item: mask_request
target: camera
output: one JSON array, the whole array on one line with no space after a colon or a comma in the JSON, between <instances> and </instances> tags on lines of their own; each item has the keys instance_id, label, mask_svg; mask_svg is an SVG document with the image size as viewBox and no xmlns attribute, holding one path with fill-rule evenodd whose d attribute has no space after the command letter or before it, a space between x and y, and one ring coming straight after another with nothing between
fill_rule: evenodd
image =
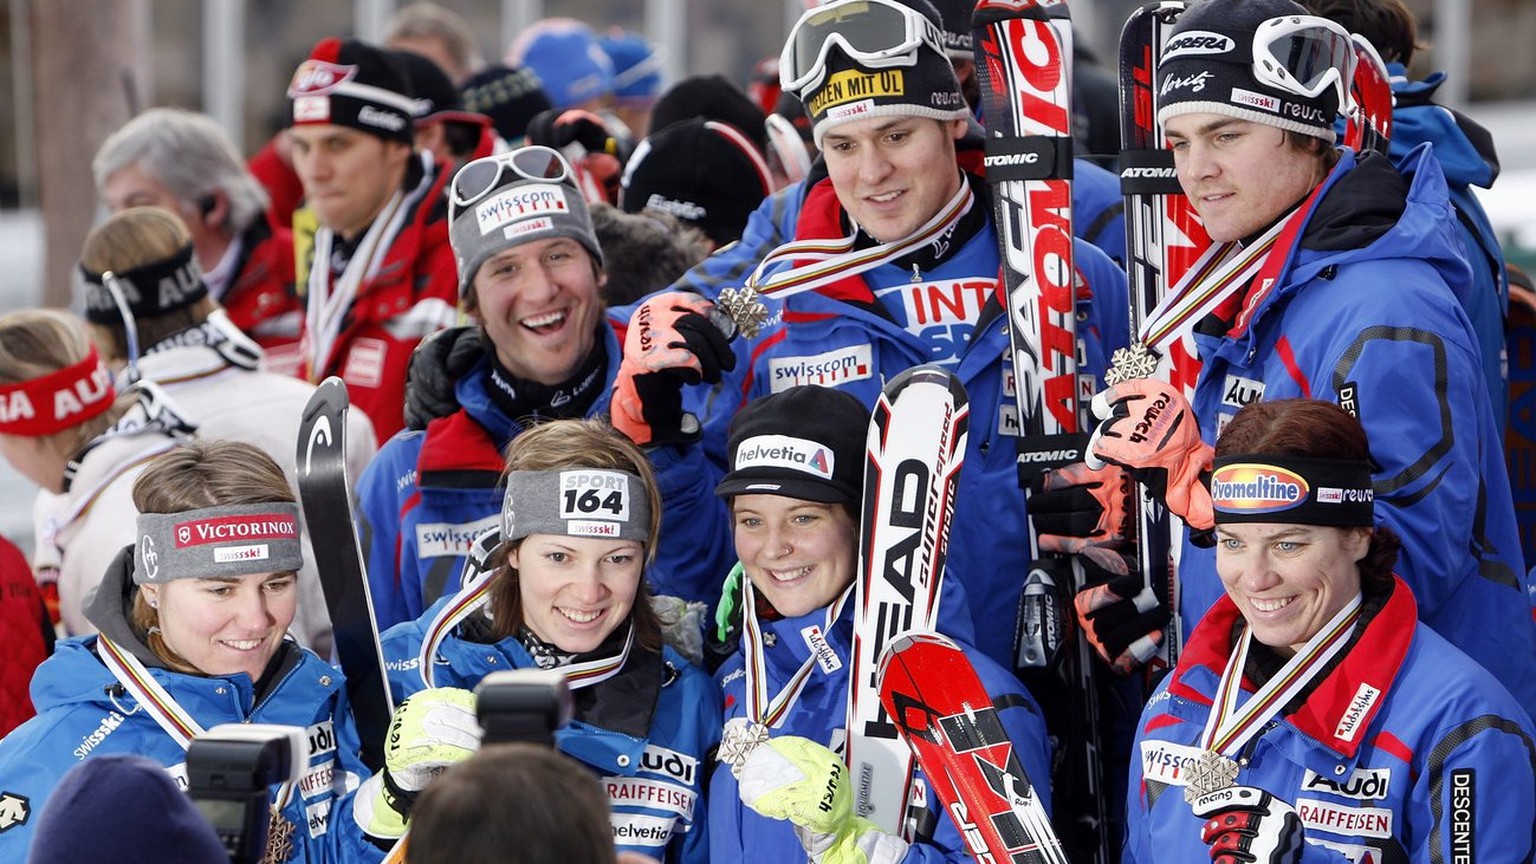
<instances>
[{"instance_id":1,"label":"camera","mask_svg":"<svg viewBox=\"0 0 1536 864\"><path fill-rule=\"evenodd\" d=\"M572 716L572 699L565 675L557 670L518 669L494 672L486 676L475 689L477 718L484 732L482 744L528 742L554 746L554 732L569 722Z\"/></svg>"},{"instance_id":2,"label":"camera","mask_svg":"<svg viewBox=\"0 0 1536 864\"><path fill-rule=\"evenodd\" d=\"M229 723L216 726L193 739L187 749L187 793L201 813L212 824L233 864L254 864L263 860L270 819L270 787L276 784L297 782L302 774L307 754L305 731L299 727L263 724Z\"/></svg>"}]
</instances>

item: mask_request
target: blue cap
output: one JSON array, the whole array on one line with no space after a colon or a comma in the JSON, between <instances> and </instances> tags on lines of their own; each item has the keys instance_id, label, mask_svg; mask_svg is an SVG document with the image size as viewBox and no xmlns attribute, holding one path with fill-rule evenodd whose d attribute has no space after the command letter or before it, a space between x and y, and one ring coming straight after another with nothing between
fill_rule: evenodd
<instances>
[{"instance_id":1,"label":"blue cap","mask_svg":"<svg viewBox=\"0 0 1536 864\"><path fill-rule=\"evenodd\" d=\"M661 53L640 35L619 31L615 31L599 39L599 44L611 59L613 68L613 89L615 97L621 100L653 100L659 95L661 87L663 59Z\"/></svg>"},{"instance_id":2,"label":"blue cap","mask_svg":"<svg viewBox=\"0 0 1536 864\"><path fill-rule=\"evenodd\" d=\"M611 92L614 86L613 63L599 44L596 33L586 24L571 18L548 18L537 22L519 34L508 50L506 58L507 66L530 68L538 77L546 94L556 108L575 107Z\"/></svg>"}]
</instances>

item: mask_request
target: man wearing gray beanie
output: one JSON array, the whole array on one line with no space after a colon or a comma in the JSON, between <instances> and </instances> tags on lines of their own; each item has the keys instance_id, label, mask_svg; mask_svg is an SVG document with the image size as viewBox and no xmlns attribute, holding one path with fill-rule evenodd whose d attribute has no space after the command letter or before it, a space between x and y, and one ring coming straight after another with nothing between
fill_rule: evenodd
<instances>
[{"instance_id":1,"label":"man wearing gray beanie","mask_svg":"<svg viewBox=\"0 0 1536 864\"><path fill-rule=\"evenodd\" d=\"M385 444L358 481L359 514L379 629L418 617L441 596L453 593L474 537L497 523L501 509L502 454L509 442L531 424L552 419L592 417L606 413L621 354L618 329L624 321L610 317L598 291L605 281L602 254L574 170L558 152L539 145L469 162L455 175L448 190L451 243L458 269L461 307L479 320L476 326L445 331L426 343L426 350L444 349L433 371L445 380L410 381L411 397L451 394L451 404L428 409L436 417L404 431ZM698 536L660 546L653 584L659 592L698 600L722 570L730 539L712 505L713 477L699 455L668 451L652 454L663 487L690 490L667 515L668 531ZM722 335L715 350L729 353Z\"/></svg>"},{"instance_id":2,"label":"man wearing gray beanie","mask_svg":"<svg viewBox=\"0 0 1536 864\"><path fill-rule=\"evenodd\" d=\"M1198 530L1212 527L1198 489L1202 455L1240 408L1249 402L1300 397L1333 400L1359 419L1369 436L1377 519L1404 540L1396 572L1412 587L1421 620L1491 671L1529 711L1536 708L1536 635L1501 441L1482 371L1479 344L1450 287L1471 278L1465 251L1456 234L1444 178L1426 143L1395 165L1385 155L1334 146L1333 120L1347 104L1354 59L1347 32L1288 0L1202 0L1180 14L1157 69L1158 119L1170 144L1180 182L1217 247L1203 280L1188 291L1223 298L1204 319L1191 319L1202 366L1191 403L1163 381L1136 379L1116 384L1093 401L1104 420L1090 446L1096 457L1166 480L1169 505ZM1180 610L1187 633L1223 592L1212 550L1187 546L1180 562ZM1149 436L1133 434L1140 421L1156 427ZM1198 428L1200 441L1171 432Z\"/></svg>"}]
</instances>

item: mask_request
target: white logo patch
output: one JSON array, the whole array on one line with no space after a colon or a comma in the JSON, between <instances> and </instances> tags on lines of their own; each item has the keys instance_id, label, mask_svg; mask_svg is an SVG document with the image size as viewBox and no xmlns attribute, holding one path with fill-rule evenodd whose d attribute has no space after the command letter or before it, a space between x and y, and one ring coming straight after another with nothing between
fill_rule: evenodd
<instances>
[{"instance_id":1,"label":"white logo patch","mask_svg":"<svg viewBox=\"0 0 1536 864\"><path fill-rule=\"evenodd\" d=\"M269 558L269 544L253 544L247 545L214 548L214 563L225 563L254 560L264 560Z\"/></svg>"},{"instance_id":2,"label":"white logo patch","mask_svg":"<svg viewBox=\"0 0 1536 864\"><path fill-rule=\"evenodd\" d=\"M1222 405L1239 409L1247 405L1262 399L1265 389L1264 381L1228 374L1225 379L1223 386L1223 396Z\"/></svg>"},{"instance_id":3,"label":"white logo patch","mask_svg":"<svg viewBox=\"0 0 1536 864\"><path fill-rule=\"evenodd\" d=\"M1227 36L1210 31L1190 30L1170 39L1164 48L1161 60L1165 62L1178 57L1216 55L1230 53L1235 47L1235 42Z\"/></svg>"},{"instance_id":4,"label":"white logo patch","mask_svg":"<svg viewBox=\"0 0 1536 864\"><path fill-rule=\"evenodd\" d=\"M834 472L835 457L832 451L815 441L780 435L762 435L749 438L739 444L736 451L735 467L739 469L751 467L783 468L813 475L823 479L830 479Z\"/></svg>"},{"instance_id":5,"label":"white logo patch","mask_svg":"<svg viewBox=\"0 0 1536 864\"><path fill-rule=\"evenodd\" d=\"M669 811L691 821L697 798L696 793L670 782L633 778L609 776L601 779L611 805L625 805L643 806Z\"/></svg>"},{"instance_id":6,"label":"white logo patch","mask_svg":"<svg viewBox=\"0 0 1536 864\"><path fill-rule=\"evenodd\" d=\"M1345 741L1353 741L1375 702L1381 696L1381 691L1366 683L1361 683L1334 732L1335 737Z\"/></svg>"},{"instance_id":7,"label":"white logo patch","mask_svg":"<svg viewBox=\"0 0 1536 864\"><path fill-rule=\"evenodd\" d=\"M1143 774L1146 779L1159 781L1170 785L1185 786L1188 782L1185 771L1195 763L1203 751L1199 747L1152 740L1143 740L1141 744L1141 756L1143 764Z\"/></svg>"},{"instance_id":8,"label":"white logo patch","mask_svg":"<svg viewBox=\"0 0 1536 864\"><path fill-rule=\"evenodd\" d=\"M629 480L620 472L597 470L560 471L560 488L557 508L562 519L586 522L593 519L625 521L629 520ZM594 536L617 536L619 526L610 524L611 532L592 532ZM573 523L567 526L574 531L575 527Z\"/></svg>"},{"instance_id":9,"label":"white logo patch","mask_svg":"<svg viewBox=\"0 0 1536 864\"><path fill-rule=\"evenodd\" d=\"M689 786L694 785L697 778L698 760L692 756L653 744L648 744L642 753L640 770L665 776Z\"/></svg>"},{"instance_id":10,"label":"white logo patch","mask_svg":"<svg viewBox=\"0 0 1536 864\"><path fill-rule=\"evenodd\" d=\"M874 107L874 101L867 99L828 108L827 119L841 119L860 116L870 113Z\"/></svg>"},{"instance_id":11,"label":"white logo patch","mask_svg":"<svg viewBox=\"0 0 1536 864\"><path fill-rule=\"evenodd\" d=\"M842 668L842 664L835 651L826 640L819 626L813 624L800 631L807 646L823 672L830 675Z\"/></svg>"},{"instance_id":12,"label":"white logo patch","mask_svg":"<svg viewBox=\"0 0 1536 864\"><path fill-rule=\"evenodd\" d=\"M1296 800L1295 808L1304 826L1310 830L1319 830L1337 834L1383 839L1392 836L1392 811L1386 808L1366 807L1349 807L1313 799L1303 799Z\"/></svg>"},{"instance_id":13,"label":"white logo patch","mask_svg":"<svg viewBox=\"0 0 1536 864\"><path fill-rule=\"evenodd\" d=\"M553 226L552 220L546 216L516 222L503 228L503 238L509 240L543 231L552 230Z\"/></svg>"},{"instance_id":14,"label":"white logo patch","mask_svg":"<svg viewBox=\"0 0 1536 864\"><path fill-rule=\"evenodd\" d=\"M872 374L872 347L867 343L814 355L773 358L769 364L769 384L771 392L778 393L795 386L810 384L833 386L843 383L870 378Z\"/></svg>"},{"instance_id":15,"label":"white logo patch","mask_svg":"<svg viewBox=\"0 0 1536 864\"><path fill-rule=\"evenodd\" d=\"M1273 113L1278 113L1280 109L1280 102L1278 98L1240 88L1234 87L1231 92L1230 99L1233 103L1255 108Z\"/></svg>"},{"instance_id":16,"label":"white logo patch","mask_svg":"<svg viewBox=\"0 0 1536 864\"><path fill-rule=\"evenodd\" d=\"M481 235L488 234L506 224L545 214L568 212L564 189L557 185L534 183L507 188L476 205L475 212Z\"/></svg>"},{"instance_id":17,"label":"white logo patch","mask_svg":"<svg viewBox=\"0 0 1536 864\"><path fill-rule=\"evenodd\" d=\"M424 558L447 557L459 557L469 554L475 538L485 531L498 527L500 519L498 514L467 523L425 523L416 525L417 555Z\"/></svg>"},{"instance_id":18,"label":"white logo patch","mask_svg":"<svg viewBox=\"0 0 1536 864\"><path fill-rule=\"evenodd\" d=\"M670 840L676 829L687 827L677 825L677 817L661 817L642 814L612 812L610 818L614 844L618 846L633 846L657 848L664 847Z\"/></svg>"},{"instance_id":19,"label":"white logo patch","mask_svg":"<svg viewBox=\"0 0 1536 864\"><path fill-rule=\"evenodd\" d=\"M1381 800L1387 797L1390 787L1391 771L1387 768L1356 768L1350 775L1347 781L1339 782L1309 770L1305 771L1302 786L1303 791L1327 793L1362 800Z\"/></svg>"}]
</instances>

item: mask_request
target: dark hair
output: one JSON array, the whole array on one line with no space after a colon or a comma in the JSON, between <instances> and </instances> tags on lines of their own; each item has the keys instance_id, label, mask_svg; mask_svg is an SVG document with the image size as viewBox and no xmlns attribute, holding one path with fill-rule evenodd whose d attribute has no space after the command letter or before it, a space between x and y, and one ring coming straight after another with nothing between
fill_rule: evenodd
<instances>
[{"instance_id":1,"label":"dark hair","mask_svg":"<svg viewBox=\"0 0 1536 864\"><path fill-rule=\"evenodd\" d=\"M1370 461L1369 443L1365 430L1356 417L1333 403L1315 399L1284 399L1251 403L1240 410L1226 426L1215 445L1215 457L1240 454L1267 454ZM1390 527L1378 525L1371 529L1371 541L1366 555L1358 564L1362 582L1375 585L1390 584L1401 541Z\"/></svg>"},{"instance_id":2,"label":"dark hair","mask_svg":"<svg viewBox=\"0 0 1536 864\"><path fill-rule=\"evenodd\" d=\"M1365 37L1377 51L1384 62L1398 62L1406 66L1411 63L1415 51L1426 46L1418 41L1416 17L1402 0L1299 0L1311 13L1338 23L1351 32Z\"/></svg>"},{"instance_id":3,"label":"dark hair","mask_svg":"<svg viewBox=\"0 0 1536 864\"><path fill-rule=\"evenodd\" d=\"M468 759L449 768L423 791L412 812L410 841L406 853L407 864L513 864L555 862L613 862L615 855L609 818L609 802L598 780L578 763L548 747L526 742L485 746Z\"/></svg>"},{"instance_id":4,"label":"dark hair","mask_svg":"<svg viewBox=\"0 0 1536 864\"><path fill-rule=\"evenodd\" d=\"M633 215L602 202L592 205L590 212L593 229L605 258L607 278L600 292L610 307L628 305L649 294L669 286L710 253L708 240L699 229L684 225L669 214L647 209Z\"/></svg>"}]
</instances>

